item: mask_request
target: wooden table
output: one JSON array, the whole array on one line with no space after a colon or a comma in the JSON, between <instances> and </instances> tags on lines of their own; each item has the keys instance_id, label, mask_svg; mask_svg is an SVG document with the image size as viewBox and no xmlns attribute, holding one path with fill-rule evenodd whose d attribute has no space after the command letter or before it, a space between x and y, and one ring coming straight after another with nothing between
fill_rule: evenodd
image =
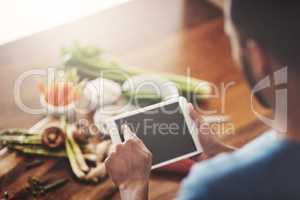
<instances>
[{"instance_id":1,"label":"wooden table","mask_svg":"<svg viewBox=\"0 0 300 200\"><path fill-rule=\"evenodd\" d=\"M205 1L197 0L134 0L128 3L109 10L45 32L40 33L0 47L0 129L12 127L28 128L41 119L41 115L31 115L24 112L15 104L13 91L15 82L22 72L32 69L37 69L59 64L59 49L75 40L85 43L99 46L105 50L106 54L113 57L124 65L145 68L150 68L154 70L182 74L190 73L192 76L212 82L217 85L220 93L223 84L233 83L227 88L222 102L221 98L212 98L202 105L204 109L216 110L217 113L230 115L234 124L235 134L221 136L222 140L227 143L239 147L254 138L267 128L256 118L250 108L250 93L246 83L238 70L234 65L231 58L229 42L223 31L223 17L221 12ZM22 167L22 163L29 159L11 152L0 159L0 193L6 190L15 191L26 184L27 176L36 176L73 177L65 160L50 159L43 165L33 170L26 171ZM112 185L109 181L99 185L85 185L73 180L64 187L48 195L43 199L99 199L101 195L106 194L111 198L118 199L118 194L111 195L107 190ZM150 199L172 199L176 194L183 176L171 174L156 173L151 177L150 188ZM39 106L35 82L31 79L24 82L21 95L26 105ZM257 111L266 113L259 105L255 105Z\"/></svg>"}]
</instances>

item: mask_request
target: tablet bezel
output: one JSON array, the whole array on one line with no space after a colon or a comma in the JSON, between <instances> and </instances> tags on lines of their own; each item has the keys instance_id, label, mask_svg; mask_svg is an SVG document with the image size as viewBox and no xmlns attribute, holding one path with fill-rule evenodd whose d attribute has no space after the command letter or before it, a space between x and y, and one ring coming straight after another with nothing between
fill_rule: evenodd
<instances>
[{"instance_id":1,"label":"tablet bezel","mask_svg":"<svg viewBox=\"0 0 300 200\"><path fill-rule=\"evenodd\" d=\"M106 120L106 125L109 133L112 139L113 144L116 145L122 143L121 137L116 124L114 120L117 120L137 114L161 107L166 106L166 105L178 102L181 110L183 114L185 121L186 124L193 140L196 150L178 157L153 165L152 164L152 169L155 169L175 162L194 156L203 152L203 150L199 141L198 136L198 129L195 123L191 118L189 112L188 104L187 100L183 97L179 97L177 98L173 98L169 100L159 103L142 108L132 111L121 114L111 118L107 121Z\"/></svg>"}]
</instances>

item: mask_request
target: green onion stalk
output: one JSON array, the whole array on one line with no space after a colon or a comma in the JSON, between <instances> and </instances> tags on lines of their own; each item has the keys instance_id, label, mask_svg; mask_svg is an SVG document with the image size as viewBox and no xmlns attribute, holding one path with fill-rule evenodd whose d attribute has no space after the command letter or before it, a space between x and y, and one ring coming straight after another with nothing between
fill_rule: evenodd
<instances>
[{"instance_id":1,"label":"green onion stalk","mask_svg":"<svg viewBox=\"0 0 300 200\"><path fill-rule=\"evenodd\" d=\"M73 129L72 125L66 125L66 138L65 145L68 159L72 169L73 173L79 178L83 178L85 175L85 170L88 170L88 166L83 164L79 162L78 157L82 155L83 154L79 155L78 156L78 152L79 150L81 154L80 147L76 143L73 137ZM86 162L84 161L83 161L84 163Z\"/></svg>"},{"instance_id":2,"label":"green onion stalk","mask_svg":"<svg viewBox=\"0 0 300 200\"><path fill-rule=\"evenodd\" d=\"M71 167L73 172L76 176L76 177L80 178L84 177L85 174L84 173L80 168L77 163L76 158L76 156L71 143L70 138L72 136L73 128L67 124L66 119L65 117L61 117L60 122L64 132L66 133L65 147L67 156Z\"/></svg>"}]
</instances>

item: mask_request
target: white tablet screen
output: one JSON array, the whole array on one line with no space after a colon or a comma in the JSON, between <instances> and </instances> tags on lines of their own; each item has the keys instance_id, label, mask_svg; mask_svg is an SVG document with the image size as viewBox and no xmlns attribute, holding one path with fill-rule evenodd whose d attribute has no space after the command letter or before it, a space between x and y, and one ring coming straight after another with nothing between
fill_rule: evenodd
<instances>
[{"instance_id":1,"label":"white tablet screen","mask_svg":"<svg viewBox=\"0 0 300 200\"><path fill-rule=\"evenodd\" d=\"M122 124L127 124L137 135L145 144L148 149L152 152L153 156L153 165L154 165L192 153L198 150L197 149L186 123L178 102L173 103L141 113L135 114L115 121L120 132L120 128ZM122 134L121 136L121 140L124 141Z\"/></svg>"}]
</instances>

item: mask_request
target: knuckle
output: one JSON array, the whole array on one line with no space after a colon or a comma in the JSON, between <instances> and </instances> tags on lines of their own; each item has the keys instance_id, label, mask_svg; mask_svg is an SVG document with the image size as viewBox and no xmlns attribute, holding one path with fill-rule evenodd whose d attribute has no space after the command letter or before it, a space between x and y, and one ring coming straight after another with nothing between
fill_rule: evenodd
<instances>
[{"instance_id":1,"label":"knuckle","mask_svg":"<svg viewBox=\"0 0 300 200\"><path fill-rule=\"evenodd\" d=\"M133 140L132 138L134 145L136 145L142 147L144 147L144 143L142 142L143 141L138 138L134 138Z\"/></svg>"},{"instance_id":2,"label":"knuckle","mask_svg":"<svg viewBox=\"0 0 300 200\"><path fill-rule=\"evenodd\" d=\"M152 160L152 155L149 151L146 155L149 160Z\"/></svg>"},{"instance_id":3,"label":"knuckle","mask_svg":"<svg viewBox=\"0 0 300 200\"><path fill-rule=\"evenodd\" d=\"M141 139L138 137L134 137L133 140L139 143L143 143Z\"/></svg>"},{"instance_id":4,"label":"knuckle","mask_svg":"<svg viewBox=\"0 0 300 200\"><path fill-rule=\"evenodd\" d=\"M134 145L135 143L136 142L132 139L128 139L130 140L127 140L126 144L130 145Z\"/></svg>"},{"instance_id":5,"label":"knuckle","mask_svg":"<svg viewBox=\"0 0 300 200\"><path fill-rule=\"evenodd\" d=\"M151 161L152 159L152 154L150 152L146 152L143 157L145 161Z\"/></svg>"},{"instance_id":6,"label":"knuckle","mask_svg":"<svg viewBox=\"0 0 300 200\"><path fill-rule=\"evenodd\" d=\"M144 143L139 139L135 139L135 142L137 145L144 146Z\"/></svg>"}]
</instances>

